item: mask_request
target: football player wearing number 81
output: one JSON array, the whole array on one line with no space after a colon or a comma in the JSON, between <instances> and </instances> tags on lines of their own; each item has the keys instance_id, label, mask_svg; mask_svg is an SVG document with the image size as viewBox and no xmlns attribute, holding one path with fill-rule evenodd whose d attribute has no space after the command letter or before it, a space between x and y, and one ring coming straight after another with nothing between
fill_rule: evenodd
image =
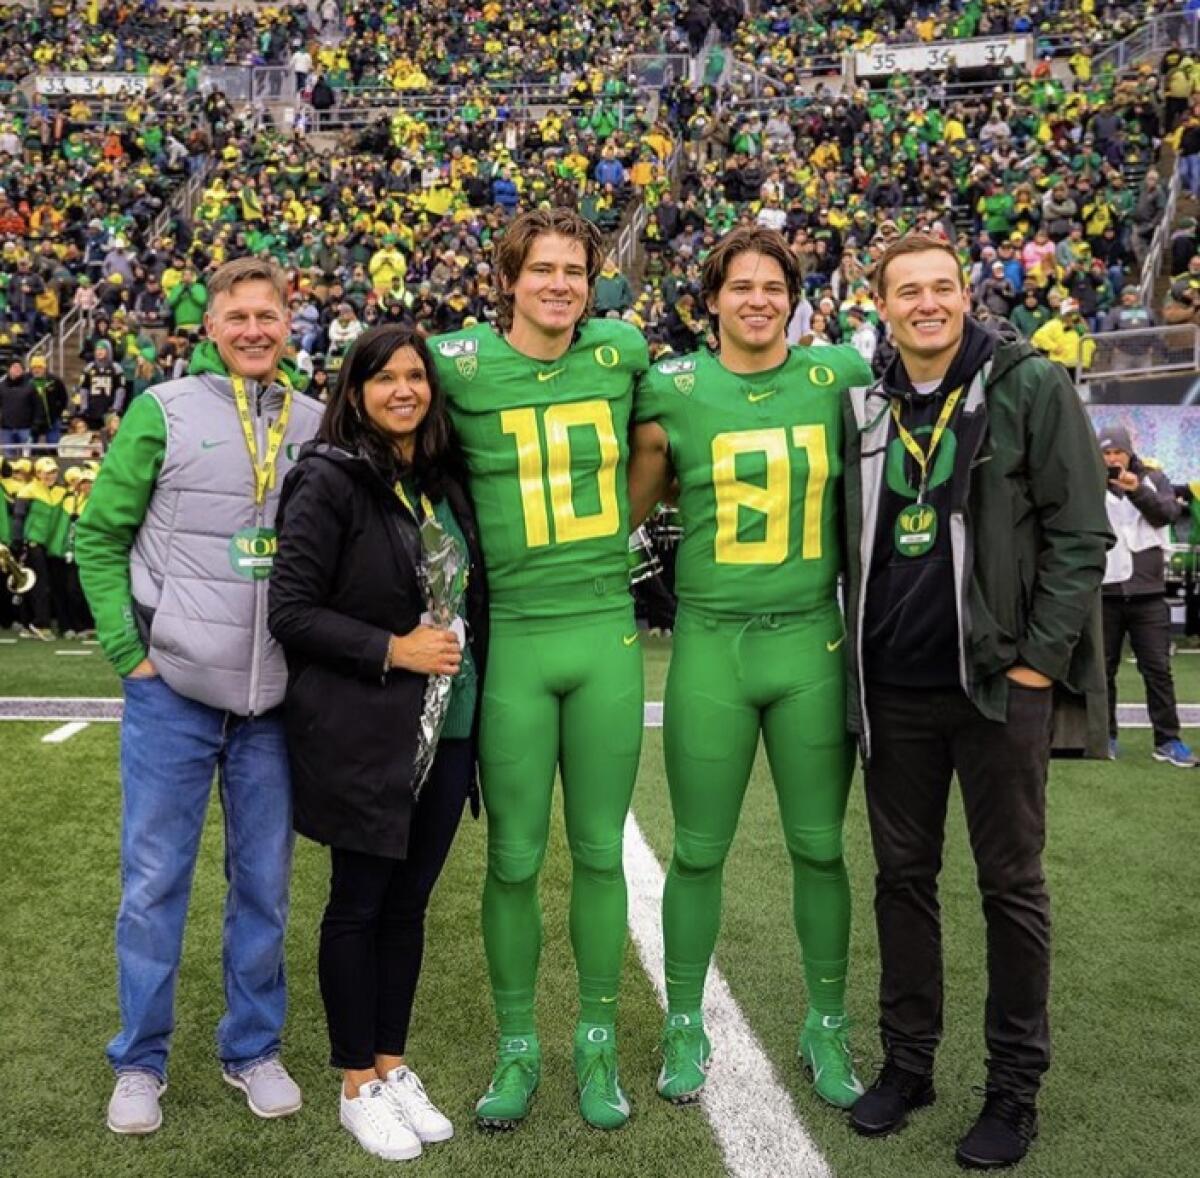
<instances>
[{"instance_id":1,"label":"football player wearing number 81","mask_svg":"<svg viewBox=\"0 0 1200 1178\"><path fill-rule=\"evenodd\" d=\"M841 834L853 763L845 722L844 628L835 593L843 563L840 540L841 396L847 387L872 383L871 370L852 347L788 348L784 332L801 294L800 270L782 234L747 227L728 234L707 257L702 274L702 297L719 330L719 350L659 361L639 385L631 467L631 501L635 524L653 507L672 476L678 477L683 531L675 585L680 606L665 699L664 747L675 825L674 847L663 903L668 1008L658 1091L676 1104L695 1100L704 1086L711 1052L701 1010L705 978L718 933L724 861L733 839L760 735L765 743L792 866L794 923L802 950L809 1005L800 1038L801 1054L820 1098L846 1108L862 1093L849 1053L844 1002L851 907Z\"/></svg>"},{"instance_id":2,"label":"football player wearing number 81","mask_svg":"<svg viewBox=\"0 0 1200 1178\"><path fill-rule=\"evenodd\" d=\"M646 343L636 328L618 321L589 319L593 288L604 254L597 229L569 209L524 212L507 228L496 249L498 331L485 324L433 339L431 349L467 462L491 593L489 665L483 691L479 757L488 824L487 871L483 899L484 940L499 1027L498 1059L490 1086L477 1103L477 1121L487 1128L512 1128L526 1116L540 1078L541 1058L534 1016L536 974L542 939L537 882L546 849L556 768L561 773L567 838L573 863L570 932L579 978L580 1008L574 1051L582 1116L596 1128L616 1129L628 1120L629 1105L618 1079L615 1032L618 983L626 936L626 892L622 866L622 834L636 776L643 723L642 664L627 577L627 478L628 436L634 384L648 366Z\"/></svg>"}]
</instances>

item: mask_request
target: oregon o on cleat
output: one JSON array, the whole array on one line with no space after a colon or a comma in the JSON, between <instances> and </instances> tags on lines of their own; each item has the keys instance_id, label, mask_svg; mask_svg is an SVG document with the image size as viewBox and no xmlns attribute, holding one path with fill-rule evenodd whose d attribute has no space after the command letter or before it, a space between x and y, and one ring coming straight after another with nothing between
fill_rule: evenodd
<instances>
[{"instance_id":1,"label":"oregon o on cleat","mask_svg":"<svg viewBox=\"0 0 1200 1178\"><path fill-rule=\"evenodd\" d=\"M699 1014L680 1013L669 1016L662 1038L663 1063L656 1085L660 1097L676 1105L694 1104L698 1101L705 1084L712 1057L712 1048Z\"/></svg>"},{"instance_id":2,"label":"oregon o on cleat","mask_svg":"<svg viewBox=\"0 0 1200 1178\"><path fill-rule=\"evenodd\" d=\"M532 1100L540 1080L540 1051L535 1037L531 1036L502 1038L499 1048L497 1064L487 1090L476 1103L476 1121L480 1128L498 1131L513 1130L528 1114Z\"/></svg>"}]
</instances>

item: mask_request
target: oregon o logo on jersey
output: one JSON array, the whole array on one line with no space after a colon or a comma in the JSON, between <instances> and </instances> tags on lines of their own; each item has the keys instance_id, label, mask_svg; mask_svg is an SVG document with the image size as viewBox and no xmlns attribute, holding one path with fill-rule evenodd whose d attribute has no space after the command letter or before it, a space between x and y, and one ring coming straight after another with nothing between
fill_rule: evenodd
<instances>
[{"instance_id":1,"label":"oregon o logo on jersey","mask_svg":"<svg viewBox=\"0 0 1200 1178\"><path fill-rule=\"evenodd\" d=\"M611 345L600 345L595 348L593 353L596 363L605 368L616 368L620 361L620 352Z\"/></svg>"},{"instance_id":2,"label":"oregon o logo on jersey","mask_svg":"<svg viewBox=\"0 0 1200 1178\"><path fill-rule=\"evenodd\" d=\"M886 478L888 487L900 497L917 499L917 487L908 481L908 471L907 454L899 438L893 438L888 447L886 465ZM956 450L956 435L948 428L943 435L935 453L927 489L936 488L949 481L953 473ZM915 438L926 437L932 433L932 426L925 426L912 431Z\"/></svg>"},{"instance_id":3,"label":"oregon o logo on jersey","mask_svg":"<svg viewBox=\"0 0 1200 1178\"><path fill-rule=\"evenodd\" d=\"M809 380L815 385L822 387L827 387L833 384L836 380L836 376L833 370L823 365L817 365L809 368L807 375Z\"/></svg>"}]
</instances>

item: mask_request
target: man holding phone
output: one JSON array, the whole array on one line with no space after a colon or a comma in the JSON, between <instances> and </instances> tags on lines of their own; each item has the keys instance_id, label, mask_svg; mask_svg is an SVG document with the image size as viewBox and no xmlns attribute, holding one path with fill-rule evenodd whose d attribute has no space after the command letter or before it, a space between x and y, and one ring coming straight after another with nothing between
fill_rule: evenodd
<instances>
[{"instance_id":1,"label":"man holding phone","mask_svg":"<svg viewBox=\"0 0 1200 1178\"><path fill-rule=\"evenodd\" d=\"M1170 481L1161 470L1136 456L1128 429L1119 426L1102 428L1098 436L1108 476L1106 503L1109 522L1118 542L1108 553L1102 590L1104 639L1108 692L1110 760L1117 758L1116 679L1126 633L1145 685L1148 712L1154 735L1153 759L1182 768L1193 768L1198 764L1194 753L1181 739L1174 684L1170 666L1170 617L1165 598L1164 547L1169 541L1169 527L1182 513L1182 505L1176 498Z\"/></svg>"}]
</instances>

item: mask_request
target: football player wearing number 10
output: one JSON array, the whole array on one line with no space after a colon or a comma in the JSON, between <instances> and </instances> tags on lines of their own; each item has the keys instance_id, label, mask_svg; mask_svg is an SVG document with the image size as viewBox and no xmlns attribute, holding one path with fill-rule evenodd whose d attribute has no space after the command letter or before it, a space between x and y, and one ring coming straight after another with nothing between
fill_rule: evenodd
<instances>
[{"instance_id":1,"label":"football player wearing number 10","mask_svg":"<svg viewBox=\"0 0 1200 1178\"><path fill-rule=\"evenodd\" d=\"M695 1100L704 1086L711 1050L701 1015L704 981L719 929L723 864L732 842L760 735L764 738L792 865L794 925L801 944L809 1003L799 1048L820 1097L846 1108L863 1092L849 1055L844 1000L851 908L841 835L854 755L845 724L844 626L835 595L843 558L840 545L841 395L847 387L872 383L871 370L850 347L788 348L784 333L802 290L799 268L783 236L774 231L745 227L728 234L706 258L701 293L719 331L719 355L704 352L658 362L638 387L631 473L631 502L635 524L648 512L675 474L684 532L675 576L679 610L665 700L664 747L676 832L663 906L668 1007L658 1092L676 1104Z\"/></svg>"},{"instance_id":2,"label":"football player wearing number 10","mask_svg":"<svg viewBox=\"0 0 1200 1178\"><path fill-rule=\"evenodd\" d=\"M627 442L634 384L649 364L642 334L625 322L587 319L603 253L599 231L572 210L556 209L525 212L506 229L497 251L499 333L484 324L432 340L432 351L465 455L488 574L491 603L489 662L482 703L479 761L488 820L488 863L483 899L483 933L500 1033L498 1061L490 1086L477 1104L477 1119L484 1127L511 1128L524 1118L540 1078L541 1060L534 1019L534 992L541 941L537 880L548 838L555 770L561 772L567 837L573 864L569 930L578 970L580 1006L574 1053L582 1116L593 1126L612 1130L627 1122L630 1107L618 1079L615 1034L616 1000L626 932L626 892L622 866L622 835L638 766L643 718L642 664L627 577Z\"/></svg>"}]
</instances>

